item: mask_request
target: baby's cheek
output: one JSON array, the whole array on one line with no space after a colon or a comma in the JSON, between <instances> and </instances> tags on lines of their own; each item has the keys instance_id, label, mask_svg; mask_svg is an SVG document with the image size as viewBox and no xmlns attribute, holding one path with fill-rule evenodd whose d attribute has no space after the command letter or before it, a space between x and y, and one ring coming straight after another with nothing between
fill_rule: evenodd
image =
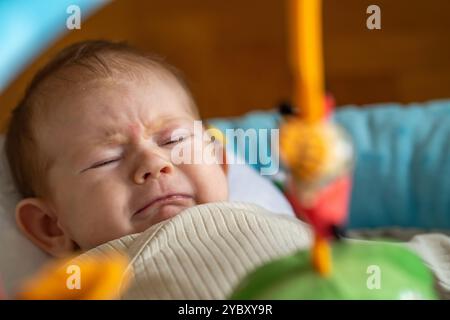
<instances>
[{"instance_id":1,"label":"baby's cheek","mask_svg":"<svg viewBox=\"0 0 450 320\"><path fill-rule=\"evenodd\" d=\"M198 196L199 200L203 203L222 201L228 200L228 186L226 174L225 174L220 165L204 165L200 173L196 176L198 177L197 182L198 190L197 188Z\"/></svg>"},{"instance_id":2,"label":"baby's cheek","mask_svg":"<svg viewBox=\"0 0 450 320\"><path fill-rule=\"evenodd\" d=\"M112 183L101 183L94 186L83 188L72 200L72 208L76 208L75 212L72 212L73 216L71 225L73 232L75 241L84 249L88 249L113 239L122 234L121 228L126 228L125 217L123 213L123 199L125 192L120 190L116 184Z\"/></svg>"}]
</instances>

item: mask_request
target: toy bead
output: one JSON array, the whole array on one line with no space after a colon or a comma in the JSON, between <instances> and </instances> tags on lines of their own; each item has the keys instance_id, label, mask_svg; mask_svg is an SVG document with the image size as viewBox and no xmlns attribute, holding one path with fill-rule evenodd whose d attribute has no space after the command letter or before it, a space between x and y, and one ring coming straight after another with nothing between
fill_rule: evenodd
<instances>
[{"instance_id":1,"label":"toy bead","mask_svg":"<svg viewBox=\"0 0 450 320\"><path fill-rule=\"evenodd\" d=\"M16 299L29 300L104 300L117 299L128 284L130 273L126 271L128 264L128 259L122 254L115 253L107 255L85 256L80 258L60 260L51 263L46 266L36 275L23 284Z\"/></svg>"},{"instance_id":2,"label":"toy bead","mask_svg":"<svg viewBox=\"0 0 450 320\"><path fill-rule=\"evenodd\" d=\"M317 235L313 244L312 251L312 259L314 268L320 275L324 276L328 276L332 272L331 248L329 242L325 239Z\"/></svg>"},{"instance_id":3,"label":"toy bead","mask_svg":"<svg viewBox=\"0 0 450 320\"><path fill-rule=\"evenodd\" d=\"M212 126L208 126L207 129L207 131L211 137L212 142L218 141L219 142L223 145L225 145L226 141L225 136L222 131Z\"/></svg>"},{"instance_id":4,"label":"toy bead","mask_svg":"<svg viewBox=\"0 0 450 320\"><path fill-rule=\"evenodd\" d=\"M323 170L327 156L327 144L320 124L309 123L305 122L298 118L290 119L281 127L280 134L280 147L282 151L282 156L285 163L290 167L295 178L306 182L310 182L319 178Z\"/></svg>"}]
</instances>

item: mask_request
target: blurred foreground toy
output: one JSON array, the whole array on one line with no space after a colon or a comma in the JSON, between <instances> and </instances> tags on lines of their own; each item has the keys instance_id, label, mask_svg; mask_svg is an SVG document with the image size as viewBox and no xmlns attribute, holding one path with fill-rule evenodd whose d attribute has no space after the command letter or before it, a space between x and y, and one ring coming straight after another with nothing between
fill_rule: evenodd
<instances>
[{"instance_id":1,"label":"blurred foreground toy","mask_svg":"<svg viewBox=\"0 0 450 320\"><path fill-rule=\"evenodd\" d=\"M297 216L310 224L314 232L314 241L312 251L313 264L318 272L324 276L330 274L332 267L329 242L337 238L347 219L351 189L353 161L353 151L351 143L342 129L327 120L312 122L306 121L298 117L293 117L285 122L281 128L281 138L280 142L281 156L291 173L285 187L285 194L291 204Z\"/></svg>"},{"instance_id":2,"label":"blurred foreground toy","mask_svg":"<svg viewBox=\"0 0 450 320\"><path fill-rule=\"evenodd\" d=\"M115 253L107 255L97 255L83 256L80 258L60 260L55 261L47 265L37 274L23 284L16 297L17 299L32 300L107 300L119 298L122 291L126 289L130 278L130 273L126 271L128 264L128 259L122 254Z\"/></svg>"},{"instance_id":3,"label":"blurred foreground toy","mask_svg":"<svg viewBox=\"0 0 450 320\"><path fill-rule=\"evenodd\" d=\"M332 100L324 97L321 42L321 0L290 0L292 58L295 86L294 103L298 108L292 112L282 109L286 119L280 126L280 157L290 174L284 187L284 191L298 217L305 220L311 225L314 236L312 250L302 250L294 254L268 263L248 275L233 292L230 299L436 299L432 273L417 255L398 244L349 240L335 241L347 218L351 190L353 163L353 150L351 142L343 130L333 123L330 116L333 108Z\"/></svg>"},{"instance_id":4,"label":"blurred foreground toy","mask_svg":"<svg viewBox=\"0 0 450 320\"><path fill-rule=\"evenodd\" d=\"M330 98L326 99L323 86L323 70L321 40L321 1L291 0L291 59L295 80L294 101L298 108L298 114L287 117L280 129L280 157L291 173L285 187L285 193L298 217L305 220L312 226L314 233L314 241L312 249L312 260L315 268L323 277L331 273L332 265L329 241L334 239L346 221L351 190L351 180L353 165L353 151L351 142L343 130L329 120L334 106Z\"/></svg>"}]
</instances>

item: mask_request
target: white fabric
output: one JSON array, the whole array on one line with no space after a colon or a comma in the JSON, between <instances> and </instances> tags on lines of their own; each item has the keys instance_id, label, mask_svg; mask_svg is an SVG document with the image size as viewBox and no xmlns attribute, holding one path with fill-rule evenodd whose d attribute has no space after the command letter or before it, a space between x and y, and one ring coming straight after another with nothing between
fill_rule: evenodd
<instances>
[{"instance_id":1,"label":"white fabric","mask_svg":"<svg viewBox=\"0 0 450 320\"><path fill-rule=\"evenodd\" d=\"M272 212L286 215L295 216L291 206L285 197L277 187L270 181L259 174L258 172L247 165L243 164L231 164L228 166L229 194L229 200L234 201L252 203L256 204Z\"/></svg>"},{"instance_id":2,"label":"white fabric","mask_svg":"<svg viewBox=\"0 0 450 320\"><path fill-rule=\"evenodd\" d=\"M270 260L290 254L299 249L307 249L310 245L312 236L309 227L298 219L283 215L275 215L259 206L253 204L234 202L219 202L200 205L190 208L173 218L153 226L142 233L127 236L109 242L91 250L75 259L69 264L77 264L78 259L99 254L103 256L114 251L124 252L131 258L128 270L132 271L132 282L121 298L126 299L225 299L250 271Z\"/></svg>"}]
</instances>

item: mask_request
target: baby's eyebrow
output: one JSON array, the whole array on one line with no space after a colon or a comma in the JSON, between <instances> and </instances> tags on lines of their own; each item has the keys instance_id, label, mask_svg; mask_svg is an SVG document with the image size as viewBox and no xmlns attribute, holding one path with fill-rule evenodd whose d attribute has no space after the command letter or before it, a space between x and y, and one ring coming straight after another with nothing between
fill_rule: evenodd
<instances>
[{"instance_id":1,"label":"baby's eyebrow","mask_svg":"<svg viewBox=\"0 0 450 320\"><path fill-rule=\"evenodd\" d=\"M77 163L88 154L97 148L112 146L116 146L125 145L131 142L133 139L132 135L123 130L123 128L105 128L99 132L97 132L98 135L92 139L88 144L83 144L83 146L74 150L70 155L71 162ZM166 127L167 129L182 125L194 120L181 117L173 117L164 119L166 121L157 121L156 126L154 122L152 130L144 129L148 135L151 132L156 132L163 129Z\"/></svg>"},{"instance_id":2,"label":"baby's eyebrow","mask_svg":"<svg viewBox=\"0 0 450 320\"><path fill-rule=\"evenodd\" d=\"M118 145L127 143L130 140L128 136L122 133L116 132L105 135L107 136L102 139L99 139L96 144L99 145Z\"/></svg>"},{"instance_id":3,"label":"baby's eyebrow","mask_svg":"<svg viewBox=\"0 0 450 320\"><path fill-rule=\"evenodd\" d=\"M114 132L110 131L110 134L101 136L92 140L88 143L84 143L81 147L74 149L70 157L72 161L76 162L80 160L86 156L90 152L97 148L101 147L112 146L122 145L127 143L129 139L126 135L118 132Z\"/></svg>"},{"instance_id":4,"label":"baby's eyebrow","mask_svg":"<svg viewBox=\"0 0 450 320\"><path fill-rule=\"evenodd\" d=\"M93 147L116 145L120 145L130 143L134 139L138 137L143 132L147 135L151 135L152 133L160 131L164 129L171 129L178 126L186 123L187 119L180 117L170 117L160 119L152 123L153 124L143 128L139 127L141 126L130 124L127 129L121 128L107 128L101 133L100 137L96 139L92 144Z\"/></svg>"}]
</instances>

